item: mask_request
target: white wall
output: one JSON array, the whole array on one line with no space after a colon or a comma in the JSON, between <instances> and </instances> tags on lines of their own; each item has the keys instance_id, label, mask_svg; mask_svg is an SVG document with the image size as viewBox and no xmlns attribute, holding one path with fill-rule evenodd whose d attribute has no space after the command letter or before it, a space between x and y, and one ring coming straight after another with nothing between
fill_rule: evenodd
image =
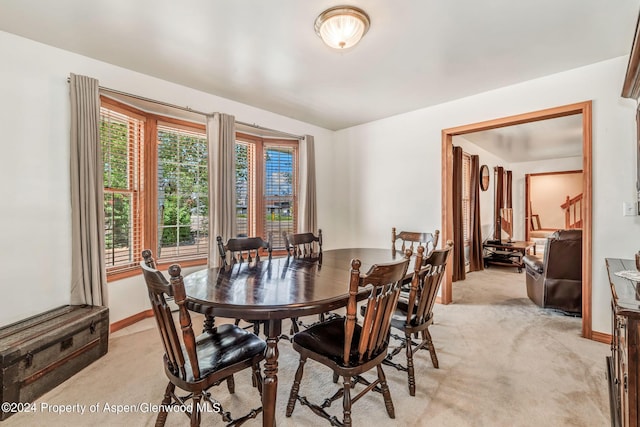
<instances>
[{"instance_id":1,"label":"white wall","mask_svg":"<svg viewBox=\"0 0 640 427\"><path fill-rule=\"evenodd\" d=\"M0 305L0 325L4 325L61 305L69 303L71 262L69 168L69 92L67 80L70 73L86 75L97 78L102 86L202 111L219 111L235 115L238 120L296 134L310 134L315 136L317 166L318 222L329 230L334 228L332 223L333 173L330 166L333 152L333 132L272 113L161 80L5 33L0 31L0 113L3 161L0 170L0 201L2 208L0 227L0 267L3 295ZM111 323L150 308L142 277L109 283Z\"/></svg>"},{"instance_id":2,"label":"white wall","mask_svg":"<svg viewBox=\"0 0 640 427\"><path fill-rule=\"evenodd\" d=\"M441 227L441 133L442 129L589 100L593 100L593 317L593 330L610 334L610 294L604 261L605 257L631 258L637 250L640 236L640 217L622 217L620 207L623 201L635 199L635 101L620 98L621 89L628 57L621 57L588 66L465 98L336 132L336 150L334 157L336 179L341 185L337 187L334 202L339 220L333 234L340 236L340 245L385 246L388 239L388 229L397 223L420 229Z\"/></svg>"}]
</instances>

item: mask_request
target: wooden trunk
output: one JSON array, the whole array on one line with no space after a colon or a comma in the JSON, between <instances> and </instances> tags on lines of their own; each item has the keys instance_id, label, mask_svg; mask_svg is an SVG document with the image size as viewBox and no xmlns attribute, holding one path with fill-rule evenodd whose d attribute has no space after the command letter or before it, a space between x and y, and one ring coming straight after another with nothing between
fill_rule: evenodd
<instances>
[{"instance_id":1,"label":"wooden trunk","mask_svg":"<svg viewBox=\"0 0 640 427\"><path fill-rule=\"evenodd\" d=\"M102 356L107 353L109 327L108 308L100 306L64 306L7 326L0 329L0 382L2 386L0 393L0 402L23 403L32 401L63 382ZM0 421L9 417L14 412L1 410Z\"/></svg>"}]
</instances>

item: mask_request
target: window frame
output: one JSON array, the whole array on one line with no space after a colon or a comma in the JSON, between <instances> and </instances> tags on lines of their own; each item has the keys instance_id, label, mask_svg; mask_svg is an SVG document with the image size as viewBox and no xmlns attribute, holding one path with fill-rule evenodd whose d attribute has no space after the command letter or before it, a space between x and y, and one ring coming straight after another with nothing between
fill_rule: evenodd
<instances>
[{"instance_id":1,"label":"window frame","mask_svg":"<svg viewBox=\"0 0 640 427\"><path fill-rule=\"evenodd\" d=\"M132 223L140 229L141 238L133 243L133 261L126 265L106 268L107 282L115 281L140 274L139 263L141 259L141 251L145 248L157 248L158 242L158 216L156 207L158 200L157 177L158 155L157 137L158 123L201 132L206 135L206 125L144 111L108 97L100 95L101 107L138 118L144 121L143 138L137 142L141 154L138 160L140 177L138 190L139 207L133 213ZM208 260L208 254L202 255L158 260L158 267L164 269L177 262L183 267L206 265Z\"/></svg>"},{"instance_id":2,"label":"window frame","mask_svg":"<svg viewBox=\"0 0 640 427\"><path fill-rule=\"evenodd\" d=\"M272 145L289 146L294 148L294 165L292 173L294 174L292 209L293 233L297 232L297 228L299 189L299 157L300 147L299 140L291 139L265 137L249 134L244 132L236 131L235 141L254 145L255 154L254 158L255 164L255 180L254 184L255 200L251 201L249 206L247 215L248 227L248 234L262 237L267 240L264 223L261 219L266 215L264 190L265 182L265 163L263 159L264 148ZM273 255L286 254L285 248L273 251ZM254 231L251 227L250 222L254 222Z\"/></svg>"}]
</instances>

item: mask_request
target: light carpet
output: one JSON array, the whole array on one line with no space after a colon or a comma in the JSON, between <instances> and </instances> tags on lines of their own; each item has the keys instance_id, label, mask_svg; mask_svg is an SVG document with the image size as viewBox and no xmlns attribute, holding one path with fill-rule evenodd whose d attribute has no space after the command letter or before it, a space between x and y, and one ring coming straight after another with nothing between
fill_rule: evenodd
<instances>
[{"instance_id":1,"label":"light carpet","mask_svg":"<svg viewBox=\"0 0 640 427\"><path fill-rule=\"evenodd\" d=\"M493 268L468 275L466 280L453 285L454 304L436 305L435 323L430 329L439 358L440 368L434 369L426 350L416 356L417 389L415 398L408 395L406 373L384 367L396 411L396 419L388 419L381 395L371 392L353 405L353 426L610 426L605 358L610 346L581 338L581 320L538 308L526 297L525 275L508 268ZM109 353L35 402L36 413L19 413L0 423L0 427L49 425L54 426L154 426L156 414L131 407L142 403L159 404L167 383L161 364L162 348L153 318L111 335ZM326 426L327 422L298 404L291 418L285 418L285 407L297 362L296 354L289 343L281 341L279 347L277 426ZM213 389L214 397L235 416L257 406L259 397L247 371L236 375L236 394L229 395L224 385ZM313 361L308 361L300 393L317 402L335 391L331 371ZM174 413L168 415L167 426L189 425L185 415ZM217 413L203 414L203 425L224 425ZM54 405L69 405L70 413L45 412L61 408ZM115 414L116 405L128 406L133 412ZM262 421L260 416L244 425L257 427ZM341 400L329 411L341 415ZM86 407L84 415L77 412L79 404Z\"/></svg>"}]
</instances>

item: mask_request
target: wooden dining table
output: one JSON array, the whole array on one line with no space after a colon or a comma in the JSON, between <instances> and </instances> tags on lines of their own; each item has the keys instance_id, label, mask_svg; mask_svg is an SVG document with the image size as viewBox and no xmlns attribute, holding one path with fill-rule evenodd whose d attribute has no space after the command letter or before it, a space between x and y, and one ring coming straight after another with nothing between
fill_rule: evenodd
<instances>
[{"instance_id":1,"label":"wooden dining table","mask_svg":"<svg viewBox=\"0 0 640 427\"><path fill-rule=\"evenodd\" d=\"M394 252L390 249L350 248L324 251L321 256L306 258L285 257L261 260L257 263L238 263L229 268L208 268L190 274L184 277L188 308L206 315L205 329L213 328L216 316L264 322L267 346L265 356L263 392L262 396L263 416L263 426L275 426L275 412L278 381L278 343L282 330L282 320L327 312L344 307L348 299L348 288L351 260L357 257L362 263L361 272L367 272L375 263L384 263L401 259L404 255L401 251Z\"/></svg>"}]
</instances>

